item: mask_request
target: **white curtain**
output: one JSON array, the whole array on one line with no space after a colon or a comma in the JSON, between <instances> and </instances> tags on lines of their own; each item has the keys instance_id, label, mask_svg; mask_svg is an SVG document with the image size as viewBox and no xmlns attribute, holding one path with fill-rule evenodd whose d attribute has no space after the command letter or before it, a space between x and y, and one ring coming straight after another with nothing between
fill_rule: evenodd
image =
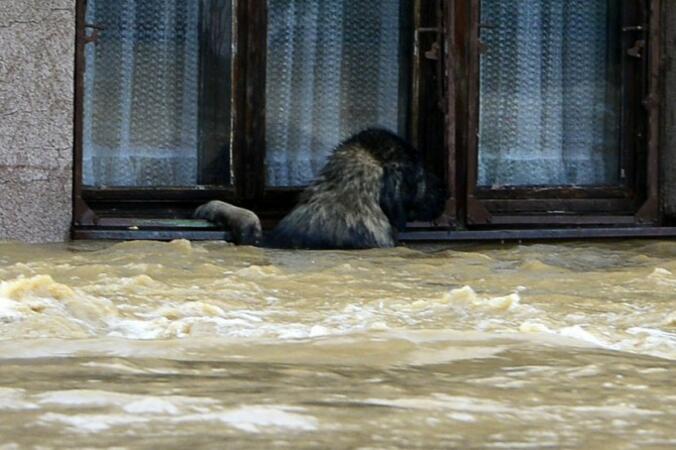
<instances>
[{"instance_id":1,"label":"white curtain","mask_svg":"<svg viewBox=\"0 0 676 450\"><path fill-rule=\"evenodd\" d=\"M84 105L84 143L83 168L85 185L98 186L172 186L195 185L197 177L197 142L199 49L198 44L199 2L195 0L87 0L87 23L104 27L96 44L86 44L86 60Z\"/></svg>"},{"instance_id":2,"label":"white curtain","mask_svg":"<svg viewBox=\"0 0 676 450\"><path fill-rule=\"evenodd\" d=\"M607 0L484 0L481 4L481 40L483 44L481 63L479 172L479 185L606 185L618 182L619 144L619 116L618 87L613 77L619 50L615 49L618 24L609 26L610 12Z\"/></svg>"},{"instance_id":3,"label":"white curtain","mask_svg":"<svg viewBox=\"0 0 676 450\"><path fill-rule=\"evenodd\" d=\"M404 0L268 0L267 104L266 154L267 184L273 186L294 186L307 184L319 172L332 148L349 135L369 126L381 126L401 133L405 132L405 109L402 105L407 93L406 84L408 32L401 19L409 17Z\"/></svg>"}]
</instances>

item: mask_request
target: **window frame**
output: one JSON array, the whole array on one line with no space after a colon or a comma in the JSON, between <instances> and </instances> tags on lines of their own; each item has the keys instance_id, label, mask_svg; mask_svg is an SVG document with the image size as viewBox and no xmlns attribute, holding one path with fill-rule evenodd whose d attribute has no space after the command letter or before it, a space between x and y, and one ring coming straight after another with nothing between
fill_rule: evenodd
<instances>
[{"instance_id":1,"label":"window frame","mask_svg":"<svg viewBox=\"0 0 676 450\"><path fill-rule=\"evenodd\" d=\"M658 132L659 40L660 0L623 0L623 26L632 26L626 20L644 14L640 24L645 27L643 57L640 64L628 64L626 54L622 59L622 119L621 158L629 162L624 187L550 187L534 186L495 188L477 186L478 156L480 57L480 0L452 0L447 17L453 31L447 37L448 52L447 65L452 69L448 75L449 110L453 112L449 118L449 153L456 156L450 163L454 181L452 196L458 220L467 226L479 228L523 226L549 227L554 226L627 226L657 224L659 220L658 195L658 154L657 142ZM637 34L624 31L621 44L624 49L628 41L637 39Z\"/></svg>"},{"instance_id":2,"label":"window frame","mask_svg":"<svg viewBox=\"0 0 676 450\"><path fill-rule=\"evenodd\" d=\"M75 104L74 225L76 229L131 226L137 218L177 219L189 217L194 208L205 201L216 199L227 201L255 210L262 220L264 227L271 227L293 207L304 187L278 187L266 186L265 154L266 88L267 20L268 8L267 1L229 0L218 0L219 4L231 3L232 7L232 45L230 119L230 152L232 179L231 185L197 185L193 187L159 188L118 187L108 188L93 188L82 185L83 129L83 108L85 57L85 45L90 45L85 20L87 0L77 0L77 18ZM428 153L443 156L443 128L429 125L444 123L439 91L443 85L441 68L443 64L441 54L433 61L425 57L425 53L435 40L441 43L441 0L438 5L424 0L413 0L414 31L425 27L423 33L415 31L414 53L412 63L409 129L417 144L435 145ZM419 120L421 113L435 121ZM201 72L207 66L201 59ZM413 126L414 121L428 126ZM211 43L202 41L201 47ZM430 224L413 224L418 227Z\"/></svg>"},{"instance_id":3,"label":"window frame","mask_svg":"<svg viewBox=\"0 0 676 450\"><path fill-rule=\"evenodd\" d=\"M221 184L199 185L192 187L163 187L159 188L139 187L113 187L97 188L84 185L82 164L84 151L83 127L84 123L84 80L86 67L85 45L96 45L97 32L106 32L95 24L86 23L87 0L76 0L76 42L75 61L74 138L73 199L73 225L75 229L79 227L90 227L123 226L126 219L142 217L170 218L189 217L189 212L200 202L217 198L234 202L238 197L238 187L225 181L229 176L225 172ZM214 102L213 97L205 94L206 87L203 77L214 70L214 65L206 65L202 56L210 44L209 37L205 32L205 36L200 35L200 82L199 113L201 118L205 108L211 107L208 101ZM234 76L243 70L233 61L231 68L231 88L234 93ZM207 145L200 136L196 152L204 152ZM233 166L240 162L231 147L230 158ZM231 122L223 124L223 133L230 133ZM223 7L231 0L218 0ZM200 26L204 26L204 17L200 17ZM233 101L228 101L228 107L232 105ZM234 29L231 35L234 41Z\"/></svg>"},{"instance_id":4,"label":"window frame","mask_svg":"<svg viewBox=\"0 0 676 450\"><path fill-rule=\"evenodd\" d=\"M637 148L628 150L630 154L643 154L631 182L626 188L515 188L485 191L476 187L478 111L479 23L478 0L414 0L414 50L409 138L418 149L424 148L428 165L443 177L449 189L445 213L435 223L411 223L403 239L480 239L484 232L487 239L518 236L509 229L523 229L526 237L583 237L584 233L559 233L555 228L587 228L592 236L636 235L632 227L642 226L646 233L663 233L649 226L659 224L658 165L661 0L621 0L646 5L646 41L641 94L632 96L637 125L630 122L627 128L641 127L643 135ZM189 217L194 208L205 201L219 199L252 209L261 217L264 227L271 227L292 208L302 188L265 187L265 63L268 37L259 31L267 28L267 1L230 0L233 8L232 35L233 40L231 118L231 166L236 175L230 186L196 186L192 188L116 188L94 189L82 186L84 51L88 36L85 20L85 0L76 0L76 30L73 201L73 238L164 238L168 236L219 239L223 234L203 225L171 225L171 220ZM138 219L166 219L137 229ZM436 53L432 47L435 42L440 43Z\"/></svg>"}]
</instances>

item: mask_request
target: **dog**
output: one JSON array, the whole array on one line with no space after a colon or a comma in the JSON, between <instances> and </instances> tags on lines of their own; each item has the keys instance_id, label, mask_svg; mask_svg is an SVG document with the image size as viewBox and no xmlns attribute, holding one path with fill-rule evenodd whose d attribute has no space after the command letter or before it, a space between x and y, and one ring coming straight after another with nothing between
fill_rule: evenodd
<instances>
[{"instance_id":1,"label":"dog","mask_svg":"<svg viewBox=\"0 0 676 450\"><path fill-rule=\"evenodd\" d=\"M283 248L310 249L359 249L392 247L396 245L398 232L404 229L407 221L431 221L443 213L446 197L440 180L426 171L420 156L412 146L392 132L382 129L367 129L345 140L334 149L318 176L302 193L298 203L290 213L282 219L266 239L262 239L258 217L250 211L219 201L213 201L199 207L193 216L228 226L235 243Z\"/></svg>"}]
</instances>

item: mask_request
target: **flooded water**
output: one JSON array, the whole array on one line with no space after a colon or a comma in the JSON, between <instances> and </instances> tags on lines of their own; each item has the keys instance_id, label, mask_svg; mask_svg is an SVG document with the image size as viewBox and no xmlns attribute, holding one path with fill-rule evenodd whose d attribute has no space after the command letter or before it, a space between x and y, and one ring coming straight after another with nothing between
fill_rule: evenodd
<instances>
[{"instance_id":1,"label":"flooded water","mask_svg":"<svg viewBox=\"0 0 676 450\"><path fill-rule=\"evenodd\" d=\"M641 449L676 448L676 242L660 241L478 246L461 245L344 252L277 251L210 243L173 242L77 243L49 246L0 243L0 448L292 448L403 448L526 448Z\"/></svg>"}]
</instances>

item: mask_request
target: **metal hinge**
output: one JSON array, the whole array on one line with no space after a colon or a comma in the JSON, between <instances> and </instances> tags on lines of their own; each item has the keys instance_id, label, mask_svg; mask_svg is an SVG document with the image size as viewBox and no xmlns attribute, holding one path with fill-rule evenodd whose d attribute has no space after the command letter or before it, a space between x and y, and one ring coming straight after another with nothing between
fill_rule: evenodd
<instances>
[{"instance_id":1,"label":"metal hinge","mask_svg":"<svg viewBox=\"0 0 676 450\"><path fill-rule=\"evenodd\" d=\"M634 58L642 58L643 54L642 52L645 47L646 43L645 39L636 39L631 47L626 51L627 55ZM634 25L632 26L626 26L621 29L624 33L635 32L644 33L647 28L643 25Z\"/></svg>"},{"instance_id":2,"label":"metal hinge","mask_svg":"<svg viewBox=\"0 0 676 450\"><path fill-rule=\"evenodd\" d=\"M84 44L94 43L96 45L102 31L106 28L97 24L84 24L85 31ZM86 29L93 29L92 33L89 35L86 34Z\"/></svg>"},{"instance_id":3,"label":"metal hinge","mask_svg":"<svg viewBox=\"0 0 676 450\"><path fill-rule=\"evenodd\" d=\"M632 47L627 50L627 55L631 57L638 58L640 58L639 59L643 57L643 53L642 52L645 47L645 45L646 41L642 39L635 41Z\"/></svg>"}]
</instances>

